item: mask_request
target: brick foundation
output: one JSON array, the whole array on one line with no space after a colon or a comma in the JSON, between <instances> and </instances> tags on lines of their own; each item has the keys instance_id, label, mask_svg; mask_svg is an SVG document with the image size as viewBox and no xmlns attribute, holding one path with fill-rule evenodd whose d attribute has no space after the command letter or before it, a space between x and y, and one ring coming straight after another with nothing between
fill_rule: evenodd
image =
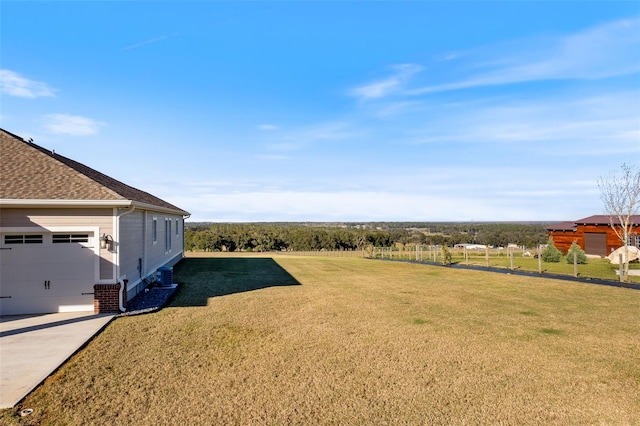
<instances>
[{"instance_id":1,"label":"brick foundation","mask_svg":"<svg viewBox=\"0 0 640 426\"><path fill-rule=\"evenodd\" d=\"M120 282L116 284L94 284L94 313L119 313L119 293L121 286Z\"/></svg>"}]
</instances>

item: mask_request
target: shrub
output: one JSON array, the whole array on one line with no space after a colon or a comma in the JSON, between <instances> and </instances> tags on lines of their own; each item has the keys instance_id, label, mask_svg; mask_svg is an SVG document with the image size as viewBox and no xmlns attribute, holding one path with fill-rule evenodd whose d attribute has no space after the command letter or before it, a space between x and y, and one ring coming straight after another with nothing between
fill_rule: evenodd
<instances>
[{"instance_id":1,"label":"shrub","mask_svg":"<svg viewBox=\"0 0 640 426\"><path fill-rule=\"evenodd\" d=\"M550 238L545 249L541 252L541 257L544 262L555 263L559 262L562 256L561 251L555 247L553 240Z\"/></svg>"},{"instance_id":2,"label":"shrub","mask_svg":"<svg viewBox=\"0 0 640 426\"><path fill-rule=\"evenodd\" d=\"M442 247L443 263L445 265L450 265L452 262L452 255L450 251L447 246L443 245Z\"/></svg>"},{"instance_id":3,"label":"shrub","mask_svg":"<svg viewBox=\"0 0 640 426\"><path fill-rule=\"evenodd\" d=\"M566 261L567 259L567 263L574 264L574 252L577 257L577 264L587 264L587 257L585 251L580 248L574 241L568 251Z\"/></svg>"}]
</instances>

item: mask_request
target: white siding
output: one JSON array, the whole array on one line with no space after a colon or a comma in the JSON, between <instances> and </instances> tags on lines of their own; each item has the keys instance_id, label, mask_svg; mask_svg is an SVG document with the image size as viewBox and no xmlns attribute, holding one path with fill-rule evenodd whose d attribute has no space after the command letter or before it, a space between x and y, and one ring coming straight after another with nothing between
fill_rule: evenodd
<instances>
[{"instance_id":1,"label":"white siding","mask_svg":"<svg viewBox=\"0 0 640 426\"><path fill-rule=\"evenodd\" d=\"M120 276L126 276L128 280L128 299L132 298L147 285L140 280L154 277L158 268L164 266L174 266L183 256L183 217L159 212L137 210L120 218L120 236L121 242L120 265ZM171 226L171 249L167 251L167 224L170 220ZM155 243L153 236L153 222L155 218L157 225ZM142 259L142 274L138 270L138 259ZM176 220L178 225L178 229L176 232Z\"/></svg>"}]
</instances>

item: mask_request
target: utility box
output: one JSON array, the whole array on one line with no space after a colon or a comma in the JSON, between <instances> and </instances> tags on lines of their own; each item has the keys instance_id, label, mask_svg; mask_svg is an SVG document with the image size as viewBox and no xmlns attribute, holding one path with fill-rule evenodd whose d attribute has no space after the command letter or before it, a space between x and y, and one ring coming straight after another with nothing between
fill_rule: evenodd
<instances>
[{"instance_id":1,"label":"utility box","mask_svg":"<svg viewBox=\"0 0 640 426\"><path fill-rule=\"evenodd\" d=\"M160 282L161 286L171 286L173 283L173 268L171 267L159 267L158 270L160 277Z\"/></svg>"}]
</instances>

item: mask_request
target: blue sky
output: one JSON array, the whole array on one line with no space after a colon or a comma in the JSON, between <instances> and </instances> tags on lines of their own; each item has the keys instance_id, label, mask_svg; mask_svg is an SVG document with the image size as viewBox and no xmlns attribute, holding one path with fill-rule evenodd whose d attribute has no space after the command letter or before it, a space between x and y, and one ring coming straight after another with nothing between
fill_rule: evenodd
<instances>
[{"instance_id":1,"label":"blue sky","mask_svg":"<svg viewBox=\"0 0 640 426\"><path fill-rule=\"evenodd\" d=\"M625 162L640 164L640 2L418 2L283 2L149 1L71 2L3 1L0 7L1 127L141 189L146 190L191 212L191 221L535 221L572 220L603 212L596 181Z\"/></svg>"}]
</instances>

